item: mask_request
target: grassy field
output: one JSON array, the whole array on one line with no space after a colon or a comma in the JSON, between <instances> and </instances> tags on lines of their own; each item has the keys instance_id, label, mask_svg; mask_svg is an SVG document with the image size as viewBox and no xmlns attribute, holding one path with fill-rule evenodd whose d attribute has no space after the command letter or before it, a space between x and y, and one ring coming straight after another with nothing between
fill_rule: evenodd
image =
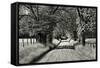
<instances>
[{"instance_id":1,"label":"grassy field","mask_svg":"<svg viewBox=\"0 0 100 68\"><path fill-rule=\"evenodd\" d=\"M45 52L49 50L49 47L47 47L40 43L33 43L35 44L31 44L26 46L19 49L19 63L21 64L25 64L30 63L30 62L38 57ZM21 45L20 44L20 46L21 46Z\"/></svg>"}]
</instances>

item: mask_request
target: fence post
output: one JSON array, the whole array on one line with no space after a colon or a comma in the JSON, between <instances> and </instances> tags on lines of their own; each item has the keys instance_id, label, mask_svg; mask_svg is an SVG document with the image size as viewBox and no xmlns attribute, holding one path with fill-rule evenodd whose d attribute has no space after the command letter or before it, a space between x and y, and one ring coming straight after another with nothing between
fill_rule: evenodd
<instances>
[{"instance_id":1,"label":"fence post","mask_svg":"<svg viewBox=\"0 0 100 68\"><path fill-rule=\"evenodd\" d=\"M23 46L24 48L24 39L22 39Z\"/></svg>"}]
</instances>

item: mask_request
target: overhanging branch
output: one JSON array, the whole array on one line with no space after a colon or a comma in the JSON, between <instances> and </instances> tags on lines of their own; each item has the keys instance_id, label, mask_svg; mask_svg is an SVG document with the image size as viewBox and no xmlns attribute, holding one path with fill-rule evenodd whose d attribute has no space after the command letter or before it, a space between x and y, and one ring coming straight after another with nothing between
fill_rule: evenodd
<instances>
[{"instance_id":1,"label":"overhanging branch","mask_svg":"<svg viewBox=\"0 0 100 68\"><path fill-rule=\"evenodd\" d=\"M32 13L34 17L34 19L38 20L37 19L37 17L33 8L31 4L30 6L27 5L24 6L27 7Z\"/></svg>"}]
</instances>

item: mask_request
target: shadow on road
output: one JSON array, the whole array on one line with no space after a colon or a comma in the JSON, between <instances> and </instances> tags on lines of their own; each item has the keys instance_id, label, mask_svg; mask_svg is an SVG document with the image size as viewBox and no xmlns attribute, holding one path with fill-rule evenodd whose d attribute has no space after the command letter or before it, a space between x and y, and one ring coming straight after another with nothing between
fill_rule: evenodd
<instances>
[{"instance_id":1,"label":"shadow on road","mask_svg":"<svg viewBox=\"0 0 100 68\"><path fill-rule=\"evenodd\" d=\"M47 51L43 53L39 56L32 60L30 63L35 63L40 60L48 53L52 50L56 49L61 42L61 40L57 45L51 44L52 45L55 47L49 47L51 48Z\"/></svg>"},{"instance_id":2,"label":"shadow on road","mask_svg":"<svg viewBox=\"0 0 100 68\"><path fill-rule=\"evenodd\" d=\"M30 63L35 63L41 59L49 52L54 49L49 49L49 50L43 53L39 56L32 60Z\"/></svg>"},{"instance_id":3,"label":"shadow on road","mask_svg":"<svg viewBox=\"0 0 100 68\"><path fill-rule=\"evenodd\" d=\"M59 46L55 49L75 49L75 47L73 46Z\"/></svg>"}]
</instances>

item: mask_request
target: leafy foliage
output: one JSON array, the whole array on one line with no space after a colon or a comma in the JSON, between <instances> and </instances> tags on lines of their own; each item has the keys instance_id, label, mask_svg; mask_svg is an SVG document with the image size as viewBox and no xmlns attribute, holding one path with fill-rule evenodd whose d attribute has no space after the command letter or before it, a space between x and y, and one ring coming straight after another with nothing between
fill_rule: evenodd
<instances>
[{"instance_id":1,"label":"leafy foliage","mask_svg":"<svg viewBox=\"0 0 100 68\"><path fill-rule=\"evenodd\" d=\"M86 8L70 7L52 6L54 5L50 6L42 5L29 5L25 4L27 5L20 5L19 10L19 25L20 27L19 32L19 36L24 35L28 35L29 37L34 35L39 31L45 31L43 32L49 31L53 31L54 36L65 35L70 35L70 37L73 37L74 34L73 33L75 30L76 32L81 34L81 31L84 30L88 33L89 32L94 32L95 34L96 28L96 9L94 8Z\"/></svg>"},{"instance_id":2,"label":"leafy foliage","mask_svg":"<svg viewBox=\"0 0 100 68\"><path fill-rule=\"evenodd\" d=\"M77 28L80 30L80 34L83 29L87 35L89 33L91 33L91 36L93 33L95 36L96 30L96 8L78 8L78 11L80 15L79 16L81 20L79 26L81 28ZM89 35L90 35L90 34L89 34Z\"/></svg>"}]
</instances>

